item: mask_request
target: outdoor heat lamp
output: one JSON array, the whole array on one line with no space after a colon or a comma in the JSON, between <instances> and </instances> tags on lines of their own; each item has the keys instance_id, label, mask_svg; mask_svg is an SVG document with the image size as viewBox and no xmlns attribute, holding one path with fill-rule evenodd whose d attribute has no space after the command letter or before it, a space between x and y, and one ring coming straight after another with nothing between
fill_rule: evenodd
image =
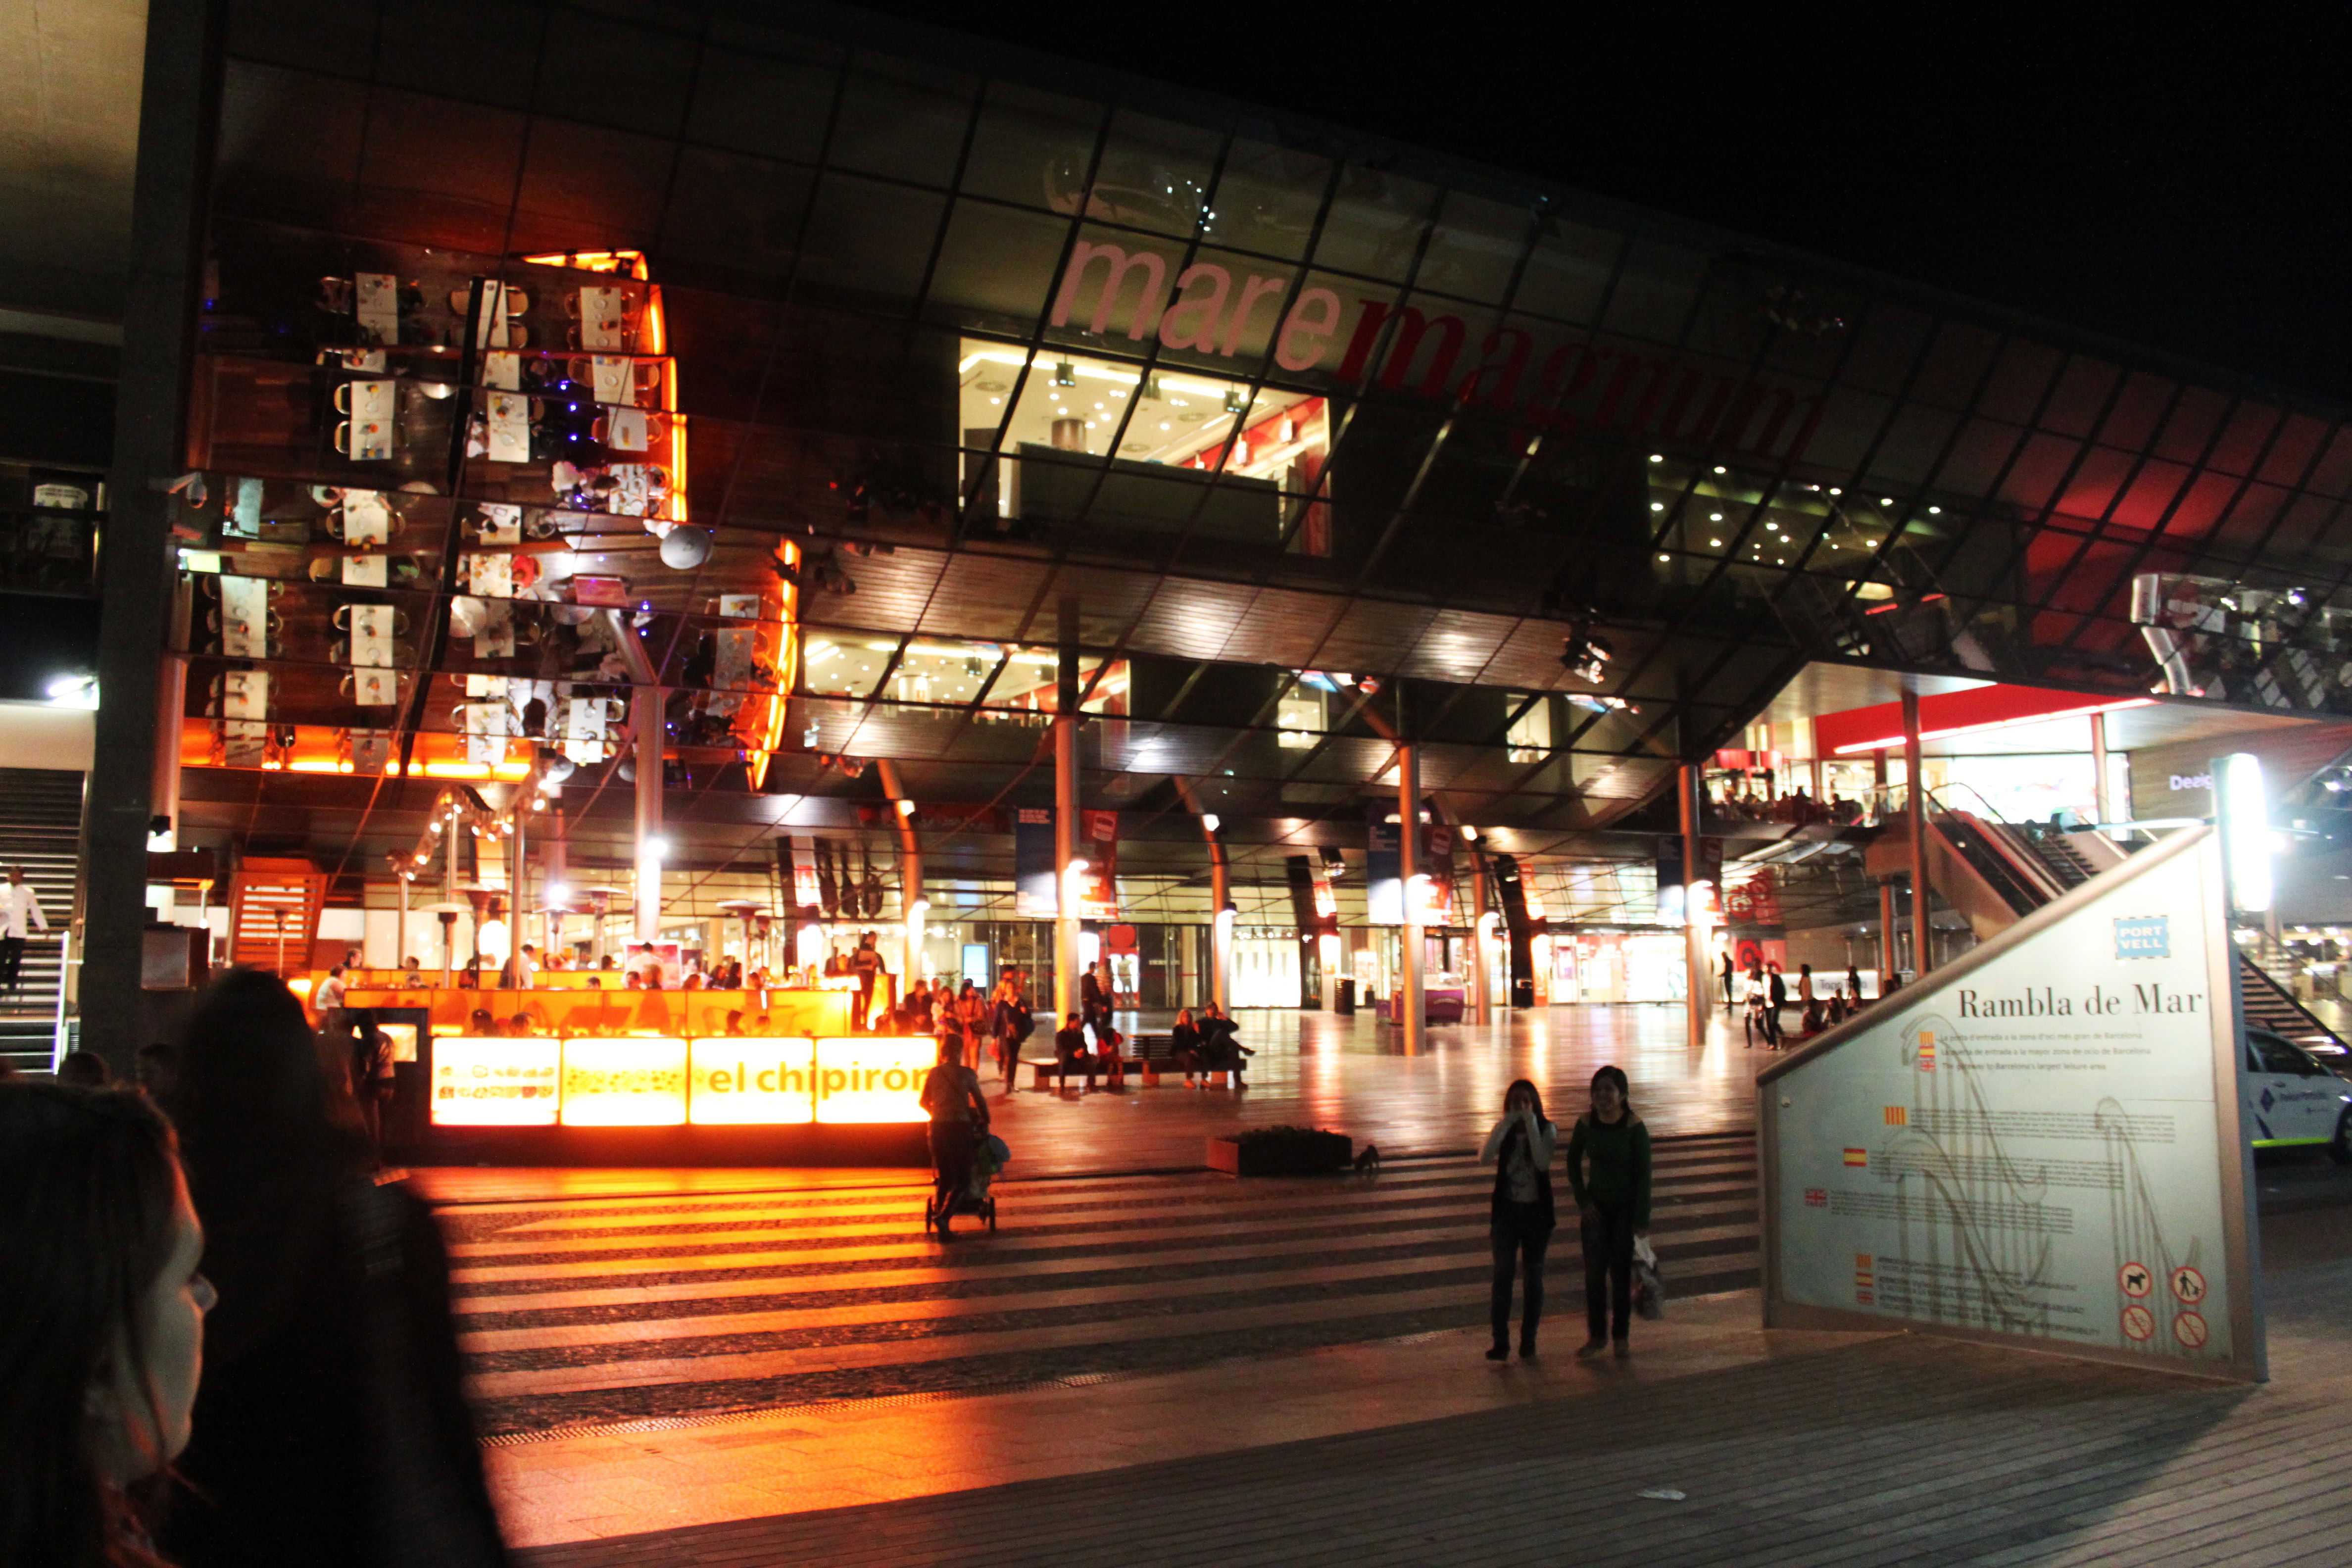
<instances>
[{"instance_id":1,"label":"outdoor heat lamp","mask_svg":"<svg viewBox=\"0 0 2352 1568\"><path fill-rule=\"evenodd\" d=\"M2267 911L2273 904L2272 845L2261 763L2254 754L2241 752L2214 759L2211 763L2217 818L2221 836L2229 904L2237 910L2258 913Z\"/></svg>"}]
</instances>

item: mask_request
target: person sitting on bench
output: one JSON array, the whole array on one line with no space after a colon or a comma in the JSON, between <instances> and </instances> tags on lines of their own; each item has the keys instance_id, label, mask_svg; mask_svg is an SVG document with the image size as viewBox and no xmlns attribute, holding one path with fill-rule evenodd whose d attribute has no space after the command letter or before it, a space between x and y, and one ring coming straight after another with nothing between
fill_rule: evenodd
<instances>
[{"instance_id":1,"label":"person sitting on bench","mask_svg":"<svg viewBox=\"0 0 2352 1568\"><path fill-rule=\"evenodd\" d=\"M1204 1067L1210 1071L1229 1071L1236 1087L1241 1086L1245 1057L1255 1054L1237 1042L1238 1025L1213 1002L1203 1008L1203 1016L1199 1026L1202 1039L1201 1053Z\"/></svg>"},{"instance_id":2,"label":"person sitting on bench","mask_svg":"<svg viewBox=\"0 0 2352 1568\"><path fill-rule=\"evenodd\" d=\"M1193 1021L1192 1011L1188 1008L1178 1013L1171 1033L1171 1060L1183 1071L1187 1087L1192 1087L1195 1072L1205 1073L1205 1064L1202 1052L1202 1036Z\"/></svg>"},{"instance_id":3,"label":"person sitting on bench","mask_svg":"<svg viewBox=\"0 0 2352 1568\"><path fill-rule=\"evenodd\" d=\"M1110 1087L1121 1089L1125 1088L1123 1050L1125 1039L1111 1024L1107 1016L1093 1024L1096 1060L1107 1076Z\"/></svg>"},{"instance_id":4,"label":"person sitting on bench","mask_svg":"<svg viewBox=\"0 0 2352 1568\"><path fill-rule=\"evenodd\" d=\"M1097 1067L1079 1014L1072 1013L1066 1016L1065 1026L1055 1036L1055 1047L1057 1064L1057 1088L1065 1085L1074 1067L1083 1064L1088 1091L1093 1089Z\"/></svg>"}]
</instances>

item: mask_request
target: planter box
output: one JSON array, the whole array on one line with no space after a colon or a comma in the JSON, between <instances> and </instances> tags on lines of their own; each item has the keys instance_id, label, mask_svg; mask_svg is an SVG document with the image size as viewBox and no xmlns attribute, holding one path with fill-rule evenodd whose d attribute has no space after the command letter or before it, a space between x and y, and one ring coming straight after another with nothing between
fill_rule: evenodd
<instances>
[{"instance_id":1,"label":"planter box","mask_svg":"<svg viewBox=\"0 0 2352 1568\"><path fill-rule=\"evenodd\" d=\"M1346 1134L1332 1132L1305 1132L1276 1138L1212 1137L1206 1142L1206 1159L1210 1169L1239 1176L1318 1174L1349 1168L1353 1157L1352 1142Z\"/></svg>"}]
</instances>

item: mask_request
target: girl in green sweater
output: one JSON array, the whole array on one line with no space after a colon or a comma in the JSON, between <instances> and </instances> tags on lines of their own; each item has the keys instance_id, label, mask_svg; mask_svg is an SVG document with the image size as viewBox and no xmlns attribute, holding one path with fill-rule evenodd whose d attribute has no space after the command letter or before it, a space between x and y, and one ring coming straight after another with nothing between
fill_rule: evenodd
<instances>
[{"instance_id":1,"label":"girl in green sweater","mask_svg":"<svg viewBox=\"0 0 2352 1568\"><path fill-rule=\"evenodd\" d=\"M1600 1068L1591 1080L1591 1111L1576 1121L1567 1150L1568 1177L1580 1211L1588 1313L1588 1342L1577 1353L1590 1359L1612 1346L1617 1357L1628 1356L1633 1244L1646 1235L1650 1225L1652 1177L1651 1148L1647 1129L1630 1109L1628 1079L1622 1069L1612 1065Z\"/></svg>"}]
</instances>

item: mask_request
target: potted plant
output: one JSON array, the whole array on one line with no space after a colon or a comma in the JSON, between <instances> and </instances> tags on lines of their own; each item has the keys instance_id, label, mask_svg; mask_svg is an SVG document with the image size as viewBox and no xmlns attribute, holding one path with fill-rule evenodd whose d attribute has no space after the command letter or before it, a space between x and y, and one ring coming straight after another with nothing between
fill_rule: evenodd
<instances>
[{"instance_id":1,"label":"potted plant","mask_svg":"<svg viewBox=\"0 0 2352 1568\"><path fill-rule=\"evenodd\" d=\"M1284 1125L1252 1129L1207 1140L1207 1163L1211 1169L1239 1176L1314 1174L1349 1168L1353 1155L1352 1142L1344 1132Z\"/></svg>"}]
</instances>

